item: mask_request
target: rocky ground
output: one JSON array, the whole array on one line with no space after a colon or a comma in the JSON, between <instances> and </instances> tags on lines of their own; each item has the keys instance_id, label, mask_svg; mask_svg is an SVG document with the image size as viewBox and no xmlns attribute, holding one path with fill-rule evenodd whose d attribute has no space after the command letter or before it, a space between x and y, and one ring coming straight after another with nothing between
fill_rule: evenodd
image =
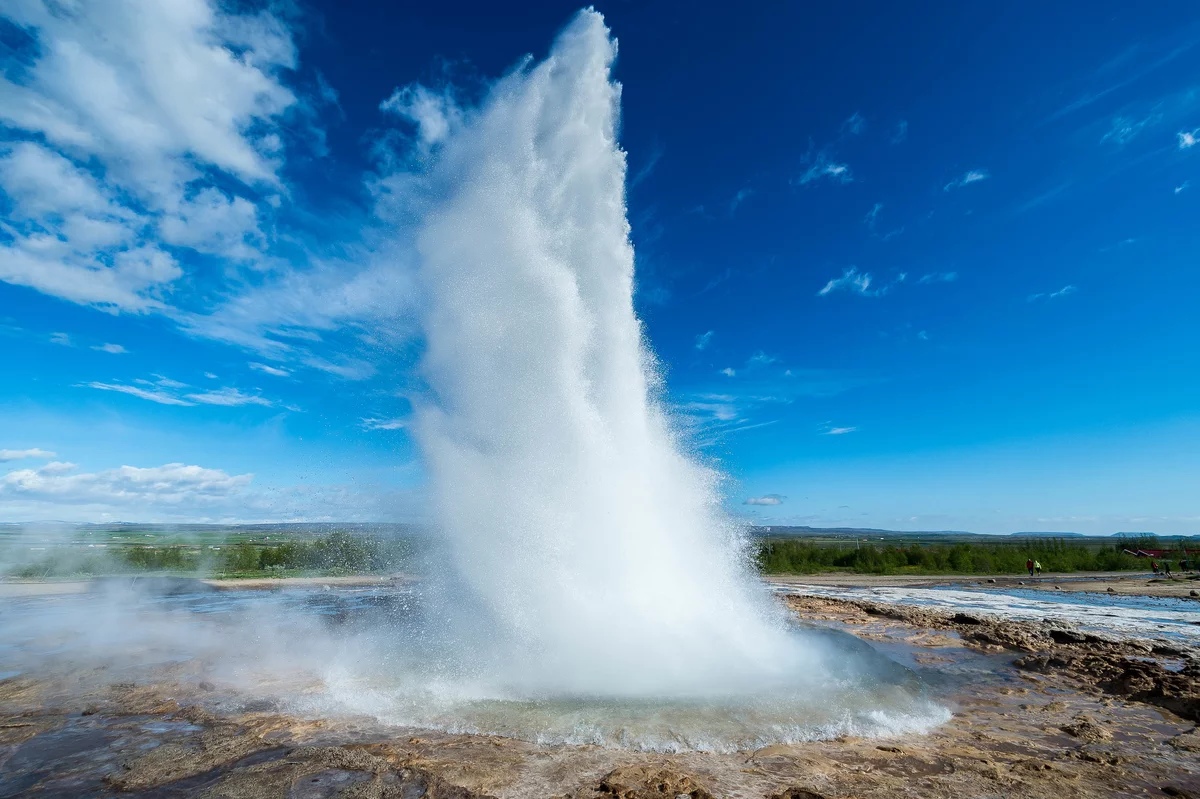
<instances>
[{"instance_id":1,"label":"rocky ground","mask_svg":"<svg viewBox=\"0 0 1200 799\"><path fill-rule=\"evenodd\" d=\"M790 596L788 603L807 621L847 629L885 649L904 650L925 675L972 673L980 676L933 686L956 711L952 720L929 735L890 740L854 739L772 746L752 752L660 754L593 747L544 746L502 738L382 727L370 719L300 719L285 714L269 702L220 697L212 685L187 678L190 668L163 666L154 682L118 682L103 669L61 676L25 675L0 681L0 797L67 797L94 796L318 799L322 797L421 799L496 797L667 799L713 797L800 799L859 797L1033 797L1200 796L1200 661L1195 653L1160 643L1115 641L1062 628L864 602Z\"/></svg>"}]
</instances>

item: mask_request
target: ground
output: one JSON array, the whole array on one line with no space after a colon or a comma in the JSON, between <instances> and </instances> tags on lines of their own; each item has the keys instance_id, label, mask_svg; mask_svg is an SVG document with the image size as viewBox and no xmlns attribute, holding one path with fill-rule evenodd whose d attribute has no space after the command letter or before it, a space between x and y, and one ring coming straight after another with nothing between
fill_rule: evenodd
<instances>
[{"instance_id":1,"label":"ground","mask_svg":"<svg viewBox=\"0 0 1200 799\"><path fill-rule=\"evenodd\" d=\"M142 796L147 797L378 797L382 798L559 797L568 799L714 797L801 799L859 797L1025 797L1200 796L1200 658L1186 647L1106 639L1061 627L830 598L790 597L791 608L810 623L847 629L887 650L903 646L917 668L947 680L935 689L955 711L951 721L927 735L887 739L848 739L767 747L753 752L663 754L591 747L545 746L503 738L384 727L367 718L307 719L288 716L270 703L240 700L203 681L193 681L189 664L164 665L153 681L128 683L99 669L87 674L18 676L0 682L0 797Z\"/></svg>"}]
</instances>

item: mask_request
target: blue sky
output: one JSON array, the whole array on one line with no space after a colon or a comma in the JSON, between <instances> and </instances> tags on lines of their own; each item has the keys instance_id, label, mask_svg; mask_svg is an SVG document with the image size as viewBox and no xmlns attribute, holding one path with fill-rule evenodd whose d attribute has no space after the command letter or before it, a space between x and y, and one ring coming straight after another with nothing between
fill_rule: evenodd
<instances>
[{"instance_id":1,"label":"blue sky","mask_svg":"<svg viewBox=\"0 0 1200 799\"><path fill-rule=\"evenodd\" d=\"M726 471L729 509L759 522L924 529L1196 532L1200 527L1200 237L1200 10L1189 4L929 4L919 11L886 3L753 5L599 2L618 43L628 207L638 266L637 308L666 373L667 399L699 453ZM204 0L62 4L17 0L0 23L0 448L0 519L111 520L424 519L419 457L406 429L420 347L407 254L392 233L412 220L402 190L422 152L421 101L468 107L526 54L541 58L575 7L558 3L357 8L331 3L217 5Z\"/></svg>"}]
</instances>

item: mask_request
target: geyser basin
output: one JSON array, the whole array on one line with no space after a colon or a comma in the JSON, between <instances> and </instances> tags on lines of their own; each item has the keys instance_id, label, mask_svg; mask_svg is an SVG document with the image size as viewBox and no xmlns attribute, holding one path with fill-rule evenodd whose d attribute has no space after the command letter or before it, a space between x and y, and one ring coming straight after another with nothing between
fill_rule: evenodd
<instances>
[{"instance_id":1,"label":"geyser basin","mask_svg":"<svg viewBox=\"0 0 1200 799\"><path fill-rule=\"evenodd\" d=\"M0 628L0 650L13 670L43 676L64 673L79 675L80 691L100 681L210 683L216 688L204 696L219 709L234 710L256 700L282 712L308 717L370 716L387 725L465 733L493 734L546 744L585 744L663 751L728 751L847 735L886 736L922 732L949 719L949 714L927 695L917 676L851 635L796 627L787 636L799 646L816 648L841 665L836 678L813 679L811 674L780 675L774 682L733 692L664 697L543 693L505 683L487 652L458 661L458 651L437 640L418 594L409 590L253 591L159 593L115 581L88 594L20 600Z\"/></svg>"}]
</instances>

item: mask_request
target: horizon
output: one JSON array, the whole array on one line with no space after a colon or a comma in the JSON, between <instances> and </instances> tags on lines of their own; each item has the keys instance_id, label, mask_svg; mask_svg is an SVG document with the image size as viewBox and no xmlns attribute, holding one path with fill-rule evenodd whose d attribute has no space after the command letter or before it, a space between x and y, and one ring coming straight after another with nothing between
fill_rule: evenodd
<instances>
[{"instance_id":1,"label":"horizon","mask_svg":"<svg viewBox=\"0 0 1200 799\"><path fill-rule=\"evenodd\" d=\"M1060 526L1090 536L1150 527L1163 537L1200 531L1200 315L1195 314L1200 93L1200 10L1178 3L1137 10L1114 1L1053 10L1029 3L999 8L938 7L921 17L879 1L863 8L742 8L664 3L647 7L595 3L617 41L626 208L636 260L636 310L663 377L662 398L688 451L726 475L724 509L751 525L1010 535ZM498 10L478 3L350 11L332 2L246 3L235 12L211 0L129 2L121 13L86 5L67 15L37 0L0 11L0 323L8 379L0 393L0 523L33 517L99 525L136 515L144 524L425 523L431 516L421 455L412 437L413 407L428 390L421 372L423 299L414 277L421 184L448 133L467 123L503 78L541 56L578 7L549 1ZM151 70L163 47L178 60Z\"/></svg>"}]
</instances>

